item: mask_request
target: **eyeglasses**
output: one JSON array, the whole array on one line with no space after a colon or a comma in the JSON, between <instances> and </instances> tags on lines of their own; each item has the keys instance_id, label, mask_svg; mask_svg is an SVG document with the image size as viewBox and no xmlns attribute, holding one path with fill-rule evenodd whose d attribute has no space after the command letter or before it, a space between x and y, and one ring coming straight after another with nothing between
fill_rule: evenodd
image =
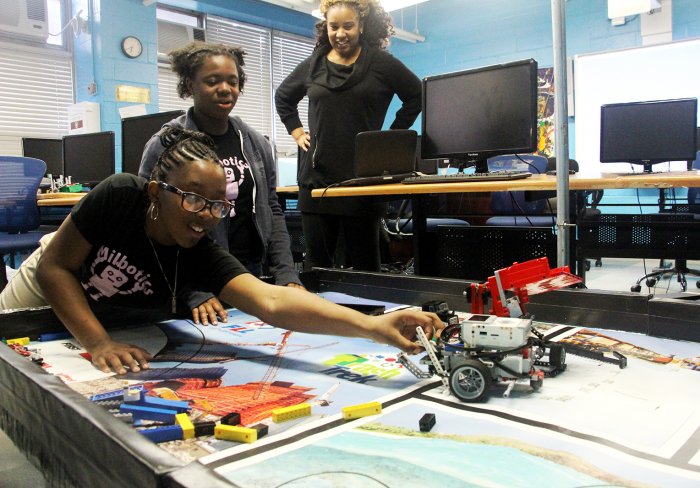
<instances>
[{"instance_id":1,"label":"eyeglasses","mask_svg":"<svg viewBox=\"0 0 700 488\"><path fill-rule=\"evenodd\" d=\"M161 181L157 184L165 190L182 196L181 204L182 208L193 213L197 213L209 207L212 216L220 219L226 216L232 208L231 202L224 200L210 200L198 194L190 192L185 192L176 187Z\"/></svg>"}]
</instances>

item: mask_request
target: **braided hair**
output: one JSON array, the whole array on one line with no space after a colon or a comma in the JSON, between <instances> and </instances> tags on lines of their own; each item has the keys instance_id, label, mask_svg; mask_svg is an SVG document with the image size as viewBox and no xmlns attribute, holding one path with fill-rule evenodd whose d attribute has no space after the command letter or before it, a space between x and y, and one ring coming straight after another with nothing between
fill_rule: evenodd
<instances>
[{"instance_id":1,"label":"braided hair","mask_svg":"<svg viewBox=\"0 0 700 488\"><path fill-rule=\"evenodd\" d=\"M194 160L201 160L210 161L218 166L218 157L214 150L216 146L211 137L204 133L175 127L167 127L160 136L160 141L165 149L160 155L151 173L151 181L164 181L169 173L175 168L191 164Z\"/></svg>"},{"instance_id":2,"label":"braided hair","mask_svg":"<svg viewBox=\"0 0 700 488\"><path fill-rule=\"evenodd\" d=\"M195 41L179 49L172 50L168 54L172 69L179 77L177 88L178 95L184 99L193 95L188 85L191 80L195 77L197 72L202 66L207 58L214 56L223 56L231 58L236 65L238 73L238 79L239 90L243 91L244 84L246 80L246 76L243 69L245 52L241 48L217 44Z\"/></svg>"},{"instance_id":3,"label":"braided hair","mask_svg":"<svg viewBox=\"0 0 700 488\"><path fill-rule=\"evenodd\" d=\"M363 22L363 32L361 36L361 42L365 45L385 49L389 43L389 39L394 33L391 16L384 10L378 0L321 0L320 7L320 11L324 15L324 19L320 21L315 25L316 31L316 48L330 46L330 42L328 38L328 33L327 22L325 18L328 11L332 7L340 5L351 8L357 12L360 21Z\"/></svg>"}]
</instances>

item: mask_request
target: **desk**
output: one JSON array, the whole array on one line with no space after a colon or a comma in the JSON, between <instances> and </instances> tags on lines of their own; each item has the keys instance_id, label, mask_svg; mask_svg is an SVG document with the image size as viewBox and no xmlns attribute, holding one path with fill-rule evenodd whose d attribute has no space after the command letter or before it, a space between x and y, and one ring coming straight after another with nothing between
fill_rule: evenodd
<instances>
[{"instance_id":1,"label":"desk","mask_svg":"<svg viewBox=\"0 0 700 488\"><path fill-rule=\"evenodd\" d=\"M114 485L195 487L200 486L281 486L299 477L314 487L314 476L330 475L336 486L372 486L367 479L381 480L381 486L401 487L410 479L426 487L463 486L475 478L495 486L526 486L533 479L547 479L561 486L620 485L696 486L700 480L698 453L700 409L692 393L700 371L692 371L693 357L700 355L700 344L656 339L652 330L645 330L649 335L618 332L627 321L608 315L595 326L618 329L603 333L605 342L627 341L622 350L629 358L626 370L596 360L569 356L567 372L546 379L539 393L516 388L508 399L495 390L486 404L468 404L457 401L433 378L421 382L391 363L395 352L369 341L294 333L283 341L285 349L279 348L284 332L237 315L227 326L202 328L214 355L234 346L237 358L188 364L186 368L213 369L228 367L237 383L222 387L242 390L253 381L274 381L264 374L273 366L278 388L296 389L297 396L312 396L312 416L271 426L268 436L251 445L217 442L208 445L215 453L190 451L199 462L171 455L175 446L161 448L138 435L131 427L25 359L0 344L0 425L35 454L40 451L52 474L78 486L101 486L108 478ZM363 294L382 301L391 293L402 295L404 303L416 305L443 294L464 307L462 292L469 282L322 271L315 276L316 285L326 292L335 286L363 288ZM647 296L617 293L613 298L620 314L636 314L635 327L654 318L640 310L652 302ZM366 401L370 398L383 403L383 414L345 423L339 416L340 407ZM198 345L202 337L188 321L169 321L173 340L182 346L188 337ZM546 293L550 301L574 310L588 290ZM429 435L418 433L418 420L427 412L436 414L437 423ZM16 331L20 321L18 316L3 317L7 334ZM586 307L587 326L603 300L595 297L594 306ZM161 364L152 371L170 371L181 364ZM142 329L126 329L132 339L144 337ZM165 336L157 330L150 336L164 344ZM78 358L77 351L67 346L64 353ZM192 389L189 394L205 396L206 390ZM93 380L86 388L98 387L103 380ZM557 483L563 475L569 477L567 483ZM186 349L169 348L171 355ZM338 276L336 284L324 274ZM681 336L697 340L698 333ZM431 462L438 452L440 463ZM680 307L691 307L688 299ZM184 441L192 447L198 441ZM668 327L655 332L669 333Z\"/></svg>"},{"instance_id":2,"label":"desk","mask_svg":"<svg viewBox=\"0 0 700 488\"><path fill-rule=\"evenodd\" d=\"M63 193L59 192L57 193L45 193L37 195L37 205L40 207L47 207L62 206L71 207L80 201L87 193L83 192L75 193Z\"/></svg>"},{"instance_id":3,"label":"desk","mask_svg":"<svg viewBox=\"0 0 700 488\"><path fill-rule=\"evenodd\" d=\"M316 198L330 198L352 196L402 196L417 197L433 194L508 191L556 190L556 176L544 175L534 175L529 178L518 180L475 182L460 182L410 185L396 184L359 187L339 187L312 190L312 196ZM584 174L570 175L569 180L570 191L637 188L642 189L658 189L684 187L700 187L700 170L628 175L622 175L606 173ZM421 245L425 232L425 215L421 212L422 206L419 199L414 198L414 234L418 237L414 241L414 253L416 274L421 274L421 254L427 252ZM571 255L570 266L575 270L574 262L575 256ZM573 244L576 239L570 239Z\"/></svg>"},{"instance_id":4,"label":"desk","mask_svg":"<svg viewBox=\"0 0 700 488\"><path fill-rule=\"evenodd\" d=\"M440 193L462 193L479 192L556 190L556 177L548 175L534 175L526 179L493 181L441 183L429 184L399 184L379 185L360 187L337 187L326 189L317 189L312 191L312 197L374 196L379 195L410 195ZM604 173L573 175L569 176L569 184L570 190L587 190L610 189L643 188L656 189L700 186L700 170L693 171L658 173L631 175L622 176L615 174Z\"/></svg>"}]
</instances>

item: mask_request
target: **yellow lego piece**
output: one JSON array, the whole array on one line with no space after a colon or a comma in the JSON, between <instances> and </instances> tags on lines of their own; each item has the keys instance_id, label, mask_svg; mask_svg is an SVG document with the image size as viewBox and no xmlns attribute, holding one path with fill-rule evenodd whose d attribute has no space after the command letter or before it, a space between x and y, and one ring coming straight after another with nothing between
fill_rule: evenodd
<instances>
[{"instance_id":1,"label":"yellow lego piece","mask_svg":"<svg viewBox=\"0 0 700 488\"><path fill-rule=\"evenodd\" d=\"M9 345L20 345L24 346L29 345L30 341L29 337L21 337L23 338L7 339L6 342Z\"/></svg>"},{"instance_id":2,"label":"yellow lego piece","mask_svg":"<svg viewBox=\"0 0 700 488\"><path fill-rule=\"evenodd\" d=\"M355 405L342 408L343 420L349 420L363 417L378 414L382 412L382 406L380 402L370 402L368 403Z\"/></svg>"},{"instance_id":3,"label":"yellow lego piece","mask_svg":"<svg viewBox=\"0 0 700 488\"><path fill-rule=\"evenodd\" d=\"M195 432L194 425L189 418L188 414L184 413L179 413L181 414L176 414L176 424L180 425L182 429L183 433L183 439L190 439L195 437Z\"/></svg>"},{"instance_id":4,"label":"yellow lego piece","mask_svg":"<svg viewBox=\"0 0 700 488\"><path fill-rule=\"evenodd\" d=\"M221 425L215 425L214 434L216 439L248 443L254 443L257 439L257 429L249 428L239 426Z\"/></svg>"},{"instance_id":5,"label":"yellow lego piece","mask_svg":"<svg viewBox=\"0 0 700 488\"><path fill-rule=\"evenodd\" d=\"M276 409L272 411L272 420L277 423L311 415L311 405L307 403L302 403L300 404Z\"/></svg>"}]
</instances>

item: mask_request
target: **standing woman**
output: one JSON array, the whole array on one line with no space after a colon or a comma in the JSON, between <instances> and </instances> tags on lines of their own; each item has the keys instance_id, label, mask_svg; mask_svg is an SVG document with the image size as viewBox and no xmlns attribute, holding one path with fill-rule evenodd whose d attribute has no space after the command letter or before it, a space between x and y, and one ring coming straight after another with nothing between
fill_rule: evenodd
<instances>
[{"instance_id":1,"label":"standing woman","mask_svg":"<svg viewBox=\"0 0 700 488\"><path fill-rule=\"evenodd\" d=\"M349 265L356 269L378 271L380 266L379 239L380 219L384 205L374 205L367 198L311 198L311 191L354 177L353 170L355 135L362 131L381 129L392 98L396 93L402 102L391 125L391 129L408 129L421 111L421 82L403 63L384 50L393 31L390 17L376 0L322 0L319 7L325 18L316 25L317 41L313 54L297 66L278 88L275 95L276 109L287 129L304 152L299 170L299 201L306 244L305 270L315 266L332 266L341 228L345 239L344 249ZM298 104L306 94L309 99L309 131L305 131L299 116Z\"/></svg>"},{"instance_id":2,"label":"standing woman","mask_svg":"<svg viewBox=\"0 0 700 488\"><path fill-rule=\"evenodd\" d=\"M167 127L183 128L205 133L214 140L219 161L226 173L227 185L226 198L235 205L230 212L212 232L211 237L235 256L253 275L260 276L268 270L278 285L302 287L292 259L289 236L281 207L276 194L277 183L275 157L270 142L238 117L230 115L243 89L246 78L243 68L244 52L239 48L215 44L195 42L169 53L172 69L179 75L178 93L182 98L193 97L194 104L186 114L171 121L147 142L139 171L140 177L149 178L159 156L164 150L159 137ZM215 324L217 314L224 309L212 295L192 292L186 300L193 313L195 322L212 320Z\"/></svg>"}]
</instances>

